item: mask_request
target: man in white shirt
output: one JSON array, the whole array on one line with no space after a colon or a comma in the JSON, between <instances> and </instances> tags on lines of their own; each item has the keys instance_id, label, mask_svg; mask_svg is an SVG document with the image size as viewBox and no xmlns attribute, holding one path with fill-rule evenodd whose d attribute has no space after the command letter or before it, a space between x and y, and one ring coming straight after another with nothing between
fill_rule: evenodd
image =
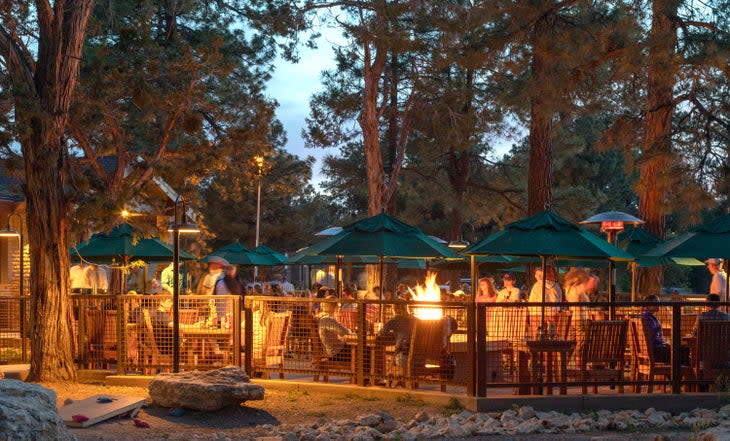
<instances>
[{"instance_id":1,"label":"man in white shirt","mask_svg":"<svg viewBox=\"0 0 730 441\"><path fill-rule=\"evenodd\" d=\"M709 294L718 294L720 298L726 300L726 291L727 275L722 269L722 259L716 258L710 258L705 261L708 270L712 275L712 280L709 289Z\"/></svg>"},{"instance_id":2,"label":"man in white shirt","mask_svg":"<svg viewBox=\"0 0 730 441\"><path fill-rule=\"evenodd\" d=\"M505 273L502 278L503 280L503 287L498 293L496 302L517 302L521 301L521 290L514 285L516 281L514 275L510 273Z\"/></svg>"},{"instance_id":3,"label":"man in white shirt","mask_svg":"<svg viewBox=\"0 0 730 441\"><path fill-rule=\"evenodd\" d=\"M557 273L553 267L548 267L544 276L545 282L545 290L544 303L563 302L563 295L562 290L557 282ZM543 286L543 273L542 268L535 269L535 283L532 287L528 300L531 303L541 303L543 300L542 292ZM539 336L539 329L542 325L542 306L530 307L530 328L534 337ZM559 307L545 307L545 323L548 325L556 325ZM546 331L542 330L543 334Z\"/></svg>"}]
</instances>

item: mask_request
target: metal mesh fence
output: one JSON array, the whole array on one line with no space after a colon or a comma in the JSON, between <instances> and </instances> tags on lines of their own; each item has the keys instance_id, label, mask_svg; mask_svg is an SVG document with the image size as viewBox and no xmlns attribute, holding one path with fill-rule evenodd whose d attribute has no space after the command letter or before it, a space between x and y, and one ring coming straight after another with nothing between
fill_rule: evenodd
<instances>
[{"instance_id":1,"label":"metal mesh fence","mask_svg":"<svg viewBox=\"0 0 730 441\"><path fill-rule=\"evenodd\" d=\"M28 301L27 297L22 299L15 297L0 297L0 364L13 364L27 362L29 355L28 349L29 343L27 326L21 328L21 324L27 324L27 308ZM25 321L20 320L21 315L21 311L26 317ZM23 302L21 310L21 300Z\"/></svg>"},{"instance_id":2,"label":"metal mesh fence","mask_svg":"<svg viewBox=\"0 0 730 441\"><path fill-rule=\"evenodd\" d=\"M179 308L179 362L181 370L208 369L225 365L243 365L252 376L426 389L459 387L479 396L498 394L721 391L727 390L730 373L730 321L724 313L730 304L724 303L711 307L705 302L575 303L552 304L443 302L429 303L283 297L247 297L244 308L237 296L181 296ZM119 296L75 295L70 308L75 359L79 369L104 369L126 374L152 374L173 369L172 303L170 296ZM0 364L23 362L23 340L28 360L30 352L29 338L21 339L20 303L18 298L0 298ZM25 332L30 328L26 303Z\"/></svg>"}]
</instances>

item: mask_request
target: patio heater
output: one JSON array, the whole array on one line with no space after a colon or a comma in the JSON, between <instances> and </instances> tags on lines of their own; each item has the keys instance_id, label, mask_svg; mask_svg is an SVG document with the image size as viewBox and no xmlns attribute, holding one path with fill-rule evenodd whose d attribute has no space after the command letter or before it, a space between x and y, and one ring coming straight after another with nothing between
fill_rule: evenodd
<instances>
[{"instance_id":1,"label":"patio heater","mask_svg":"<svg viewBox=\"0 0 730 441\"><path fill-rule=\"evenodd\" d=\"M21 342L21 357L22 362L26 362L27 358L27 354L25 342L25 304L23 299L24 291L24 237L23 232L24 228L23 224L22 217L19 213L12 213L8 215L7 222L7 228L0 230L0 237L19 237L19 302L19 330ZM10 228L10 221L13 216L17 216L18 220L19 228L17 231Z\"/></svg>"},{"instance_id":2,"label":"patio heater","mask_svg":"<svg viewBox=\"0 0 730 441\"><path fill-rule=\"evenodd\" d=\"M180 361L179 332L179 306L180 284L179 275L180 253L180 234L194 234L200 232L199 228L193 223L186 222L185 201L182 195L178 195L175 201L174 208L174 217L173 222L168 231L173 233L173 332L173 373L179 372ZM178 205L181 204L182 210L178 220Z\"/></svg>"},{"instance_id":3,"label":"patio heater","mask_svg":"<svg viewBox=\"0 0 730 441\"><path fill-rule=\"evenodd\" d=\"M646 222L627 213L616 211L610 211L608 212L600 213L578 223L581 224L600 224L601 231L607 233L607 241L612 245L616 246L616 241L618 233L622 231L626 225L638 225ZM610 304L615 303L615 284L616 280L615 267L613 261L609 259L608 268L609 279L608 290L608 299ZM632 301L635 301L635 279L636 265L633 261L631 264L632 270ZM614 310L610 307L610 318L613 319Z\"/></svg>"}]
</instances>

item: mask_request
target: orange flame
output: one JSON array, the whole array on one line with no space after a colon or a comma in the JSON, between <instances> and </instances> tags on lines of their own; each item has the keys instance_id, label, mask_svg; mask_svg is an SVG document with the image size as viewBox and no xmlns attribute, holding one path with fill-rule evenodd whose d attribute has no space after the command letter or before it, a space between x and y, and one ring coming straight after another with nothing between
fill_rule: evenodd
<instances>
[{"instance_id":1,"label":"orange flame","mask_svg":"<svg viewBox=\"0 0 730 441\"><path fill-rule=\"evenodd\" d=\"M436 280L437 275L435 272L427 274L424 285L415 285L415 292L409 288L414 301L433 302L441 302L441 292ZM442 318L443 312L441 307L431 306L417 307L413 309L414 316L423 320L437 320Z\"/></svg>"}]
</instances>

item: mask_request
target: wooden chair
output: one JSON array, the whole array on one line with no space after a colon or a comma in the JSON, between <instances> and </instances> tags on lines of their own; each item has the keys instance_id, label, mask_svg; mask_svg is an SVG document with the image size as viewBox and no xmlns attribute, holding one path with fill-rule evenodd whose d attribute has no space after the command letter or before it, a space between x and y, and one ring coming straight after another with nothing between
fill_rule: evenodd
<instances>
[{"instance_id":1,"label":"wooden chair","mask_svg":"<svg viewBox=\"0 0 730 441\"><path fill-rule=\"evenodd\" d=\"M165 364L172 366L172 354L166 354L160 351L155 335L155 331L151 320L150 311L145 307L142 311L143 324L138 329L138 336L141 351L140 358L143 371L146 374L155 374L158 368Z\"/></svg>"},{"instance_id":2,"label":"wooden chair","mask_svg":"<svg viewBox=\"0 0 730 441\"><path fill-rule=\"evenodd\" d=\"M104 311L99 308L91 307L83 307L84 323L84 327L83 358L88 369L93 369L98 366L104 364L104 338L105 330Z\"/></svg>"},{"instance_id":3,"label":"wooden chair","mask_svg":"<svg viewBox=\"0 0 730 441\"><path fill-rule=\"evenodd\" d=\"M694 360L693 365L695 373L697 379L713 380L722 374L726 375L730 374L730 321L724 320L700 320L698 328Z\"/></svg>"},{"instance_id":4,"label":"wooden chair","mask_svg":"<svg viewBox=\"0 0 730 441\"><path fill-rule=\"evenodd\" d=\"M288 331L291 321L291 311L276 313L270 313L267 320L265 337L257 357L253 358L253 367L255 371L258 368L266 368L279 367L279 378L284 379L284 356L287 346L287 339Z\"/></svg>"},{"instance_id":5,"label":"wooden chair","mask_svg":"<svg viewBox=\"0 0 730 441\"><path fill-rule=\"evenodd\" d=\"M312 342L312 367L314 371L313 381L318 382L321 374L324 382L328 382L330 373L335 372L341 375L350 377L351 382L355 381L355 374L352 360L346 361L330 358L327 354L325 350L319 332L318 321L314 319L311 324L312 328L311 333L313 335Z\"/></svg>"},{"instance_id":6,"label":"wooden chair","mask_svg":"<svg viewBox=\"0 0 730 441\"><path fill-rule=\"evenodd\" d=\"M594 381L593 392L598 393L597 380L614 380L619 382L619 392L623 393L623 375L628 323L624 320L599 320L597 321L589 321L585 330L585 341L578 350L579 361L578 370L574 375L583 381L582 390L583 394L587 394L587 386L584 382Z\"/></svg>"},{"instance_id":7,"label":"wooden chair","mask_svg":"<svg viewBox=\"0 0 730 441\"><path fill-rule=\"evenodd\" d=\"M507 341L503 354L506 359L509 372L514 373L516 367L515 352L512 346L513 342L524 340L528 332L528 309L524 307L514 307L508 306L502 307L498 306L488 308L487 323L487 341Z\"/></svg>"},{"instance_id":8,"label":"wooden chair","mask_svg":"<svg viewBox=\"0 0 730 441\"><path fill-rule=\"evenodd\" d=\"M413 321L413 327L406 367L406 382L409 389L417 389L418 379L438 379L442 393L446 390L447 372L451 367L444 365L444 361L449 359L446 349L445 340L445 330L446 322L443 318L439 320L423 320L417 319Z\"/></svg>"},{"instance_id":9,"label":"wooden chair","mask_svg":"<svg viewBox=\"0 0 730 441\"><path fill-rule=\"evenodd\" d=\"M657 376L661 376L668 380L670 379L671 371L671 367L669 363L656 361L654 355L651 343L651 337L648 333L642 318L634 318L630 320L632 344L634 349L632 368L632 376L634 381L639 381L644 377L649 382L647 386L647 393L653 393L653 387L652 383ZM635 387L635 392L640 393L642 385L637 383ZM665 385L664 390L667 390Z\"/></svg>"},{"instance_id":10,"label":"wooden chair","mask_svg":"<svg viewBox=\"0 0 730 441\"><path fill-rule=\"evenodd\" d=\"M179 311L179 324L194 324L198 322L199 312L197 308L181 308Z\"/></svg>"},{"instance_id":11,"label":"wooden chair","mask_svg":"<svg viewBox=\"0 0 730 441\"><path fill-rule=\"evenodd\" d=\"M558 340L568 340L571 326L572 311L568 310L561 310L558 314L556 329L557 334L556 336Z\"/></svg>"}]
</instances>

